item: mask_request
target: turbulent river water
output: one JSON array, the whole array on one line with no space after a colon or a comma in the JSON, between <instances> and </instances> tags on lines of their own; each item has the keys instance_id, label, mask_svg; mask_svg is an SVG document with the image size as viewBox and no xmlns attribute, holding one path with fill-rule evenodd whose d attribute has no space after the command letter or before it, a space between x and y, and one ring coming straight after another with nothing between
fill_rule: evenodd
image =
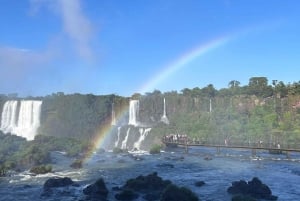
<instances>
[{"instance_id":1,"label":"turbulent river water","mask_svg":"<svg viewBox=\"0 0 300 201\"><path fill-rule=\"evenodd\" d=\"M185 186L189 188L198 195L199 199L203 201L231 201L231 195L227 193L227 189L233 181L245 180L248 181L257 176L261 181L270 187L273 195L278 196L278 201L291 201L300 200L300 154L292 153L290 159L286 159L286 155L271 155L266 152L258 152L256 157L251 157L251 151L247 150L221 150L221 153L217 153L215 149L209 148L196 148L190 149L188 154L184 154L183 149L177 148L170 150L166 150L160 154L152 155L145 153L115 154L110 152L100 153L95 153L84 165L82 169L71 169L69 166L73 160L67 157L62 153L56 152L52 153L53 163L53 173L42 175L33 176L26 172L19 173L5 178L0 178L0 200L8 201L13 200L35 201L36 200L73 200L82 200L84 197L82 190L85 186L94 182L102 176L109 190L108 200L115 200L112 187L120 186L124 185L127 180L142 175L146 175L155 172L164 179L168 179L179 186ZM54 176L65 177L69 177L80 185L66 188L59 193L52 196L42 196L44 182L49 178ZM205 185L198 187L193 184L198 181L204 181Z\"/></svg>"}]
</instances>

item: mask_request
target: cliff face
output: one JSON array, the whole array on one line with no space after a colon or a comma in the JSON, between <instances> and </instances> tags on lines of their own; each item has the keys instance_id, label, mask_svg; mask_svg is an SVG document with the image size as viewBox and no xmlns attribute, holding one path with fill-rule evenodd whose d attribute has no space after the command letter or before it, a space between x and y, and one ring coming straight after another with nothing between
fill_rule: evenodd
<instances>
[{"instance_id":1,"label":"cliff face","mask_svg":"<svg viewBox=\"0 0 300 201\"><path fill-rule=\"evenodd\" d=\"M177 133L186 134L192 138L196 138L208 142L214 142L223 143L225 139L235 143L246 142L253 142L258 140L262 140L270 142L279 141L283 141L287 143L291 141L300 139L299 96L291 96L284 98L273 97L265 98L259 98L255 96L251 96L241 95L237 96L193 97L175 93L168 93L166 94L149 94L144 96L134 97L138 102L138 108L134 108L134 117L137 125L132 126L128 125L130 117L129 98L112 95L101 96L76 94L70 95L56 94L42 98L43 102L41 112L40 127L38 131L39 134L70 137L93 140L101 132L105 129L111 131L109 146L113 146L119 141L121 147L121 141L124 141L129 128L135 137L129 136L130 148L134 148L134 144L140 139L141 135L148 127L152 130L147 134L146 139L150 142L158 141L161 136L173 133ZM121 132L118 140L118 128L122 126Z\"/></svg>"}]
</instances>

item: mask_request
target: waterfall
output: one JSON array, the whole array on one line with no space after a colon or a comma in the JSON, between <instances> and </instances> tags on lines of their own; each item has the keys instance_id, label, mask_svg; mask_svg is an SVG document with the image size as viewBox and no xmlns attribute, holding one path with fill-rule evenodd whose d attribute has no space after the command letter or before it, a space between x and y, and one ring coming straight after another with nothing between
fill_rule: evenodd
<instances>
[{"instance_id":1,"label":"waterfall","mask_svg":"<svg viewBox=\"0 0 300 201\"><path fill-rule=\"evenodd\" d=\"M130 131L130 127L129 127L126 133L126 135L123 141L122 142L122 146L121 147L122 149L126 149L127 147L127 143Z\"/></svg>"},{"instance_id":2,"label":"waterfall","mask_svg":"<svg viewBox=\"0 0 300 201\"><path fill-rule=\"evenodd\" d=\"M133 147L138 149L139 150L140 150L141 144L145 139L150 131L151 131L151 128L146 128L145 130L142 128L139 129L140 135L140 136L137 142L135 142Z\"/></svg>"},{"instance_id":3,"label":"waterfall","mask_svg":"<svg viewBox=\"0 0 300 201\"><path fill-rule=\"evenodd\" d=\"M114 103L112 103L112 116L111 125L116 125L116 120L114 108Z\"/></svg>"},{"instance_id":4,"label":"waterfall","mask_svg":"<svg viewBox=\"0 0 300 201\"><path fill-rule=\"evenodd\" d=\"M211 113L212 111L212 102L210 98L209 112Z\"/></svg>"},{"instance_id":5,"label":"waterfall","mask_svg":"<svg viewBox=\"0 0 300 201\"><path fill-rule=\"evenodd\" d=\"M33 140L36 134L37 129L40 125L40 116L42 101L40 101L22 100L24 101L20 101L20 107L18 112L17 109L18 101L7 101L4 105L2 113L1 128L1 130L5 133L11 133L25 138L28 140ZM17 115L18 113L18 117L17 119Z\"/></svg>"},{"instance_id":6,"label":"waterfall","mask_svg":"<svg viewBox=\"0 0 300 201\"><path fill-rule=\"evenodd\" d=\"M164 103L163 112L163 116L161 117L161 121L166 124L169 124L169 121L166 115L166 106L165 97L164 99Z\"/></svg>"},{"instance_id":7,"label":"waterfall","mask_svg":"<svg viewBox=\"0 0 300 201\"><path fill-rule=\"evenodd\" d=\"M10 133L14 131L16 129L17 125L16 117L17 113L17 108L18 102L16 101L6 101L3 107L1 122L1 130L5 133Z\"/></svg>"},{"instance_id":8,"label":"waterfall","mask_svg":"<svg viewBox=\"0 0 300 201\"><path fill-rule=\"evenodd\" d=\"M139 101L137 100L130 100L129 109L129 123L128 123L129 125L138 126L138 122L137 120L139 109Z\"/></svg>"},{"instance_id":9,"label":"waterfall","mask_svg":"<svg viewBox=\"0 0 300 201\"><path fill-rule=\"evenodd\" d=\"M120 135L121 131L120 133L121 127L118 127L117 140L115 142L115 147L119 147L118 146L120 139Z\"/></svg>"}]
</instances>

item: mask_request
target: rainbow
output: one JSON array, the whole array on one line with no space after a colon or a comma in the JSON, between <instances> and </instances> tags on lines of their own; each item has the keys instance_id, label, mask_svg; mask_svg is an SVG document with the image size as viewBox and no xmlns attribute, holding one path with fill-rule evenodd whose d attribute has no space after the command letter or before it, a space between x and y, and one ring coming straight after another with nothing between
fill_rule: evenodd
<instances>
[{"instance_id":1,"label":"rainbow","mask_svg":"<svg viewBox=\"0 0 300 201\"><path fill-rule=\"evenodd\" d=\"M185 67L191 62L209 52L227 43L232 37L225 36L213 40L208 42L209 43L202 44L191 50L179 57L174 61L162 68L163 70L158 73L157 74L154 78L149 81L139 90L137 90L141 93L152 91L153 91L156 86L161 82L179 70Z\"/></svg>"},{"instance_id":2,"label":"rainbow","mask_svg":"<svg viewBox=\"0 0 300 201\"><path fill-rule=\"evenodd\" d=\"M162 68L163 70L159 72L155 77L148 82L138 91L141 92L148 92L151 90L161 82L172 74L184 67L189 63L194 60L208 52L213 50L223 45L230 40L230 37L222 37L213 40L205 44L201 44L201 45L191 50L184 54L174 61ZM91 158L93 153L98 149L102 147L105 141L111 134L113 130L113 125L112 127L110 123L106 123L108 124L98 129L97 136L94 140L94 145L93 149L90 154L86 156L85 161L87 161ZM116 118L117 122L124 117L128 110L128 107L122 109L122 111ZM105 122L110 122L109 120Z\"/></svg>"},{"instance_id":3,"label":"rainbow","mask_svg":"<svg viewBox=\"0 0 300 201\"><path fill-rule=\"evenodd\" d=\"M140 93L148 92L154 89L154 87L157 87L159 83L166 79L171 75L183 68L188 66L189 63L211 51L223 46L234 39L236 39L246 35L250 33L263 31L267 30L271 28L272 29L278 27L282 22L277 20L276 21L265 23L260 24L246 27L237 31L221 37L216 38L208 42L203 44L203 43L199 45L178 57L172 62L162 67L160 72L159 72L151 79L137 91ZM109 123L98 131L95 141L93 149L95 151L103 146L105 139L112 133L113 128ZM128 107L122 109L122 111L116 118L117 122L125 116L128 111ZM91 155L87 156L87 161L91 156Z\"/></svg>"}]
</instances>

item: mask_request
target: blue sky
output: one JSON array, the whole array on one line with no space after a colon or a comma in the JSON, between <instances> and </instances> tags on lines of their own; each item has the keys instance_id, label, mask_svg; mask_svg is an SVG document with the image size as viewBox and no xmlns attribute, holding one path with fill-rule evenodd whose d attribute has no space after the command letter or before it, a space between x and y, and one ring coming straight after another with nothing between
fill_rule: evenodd
<instances>
[{"instance_id":1,"label":"blue sky","mask_svg":"<svg viewBox=\"0 0 300 201\"><path fill-rule=\"evenodd\" d=\"M266 76L270 81L277 80L287 83L298 82L300 71L300 11L300 1L296 0L248 0L147 0L21 0L2 0L0 8L0 24L1 28L0 41L0 93L17 93L21 96L33 96L46 95L57 92L73 93L114 94L129 96L136 92L144 93L159 90L163 92L198 87L202 88L212 83L216 89L225 88L231 80L239 80L242 86L248 84L249 78L259 76Z\"/></svg>"}]
</instances>

